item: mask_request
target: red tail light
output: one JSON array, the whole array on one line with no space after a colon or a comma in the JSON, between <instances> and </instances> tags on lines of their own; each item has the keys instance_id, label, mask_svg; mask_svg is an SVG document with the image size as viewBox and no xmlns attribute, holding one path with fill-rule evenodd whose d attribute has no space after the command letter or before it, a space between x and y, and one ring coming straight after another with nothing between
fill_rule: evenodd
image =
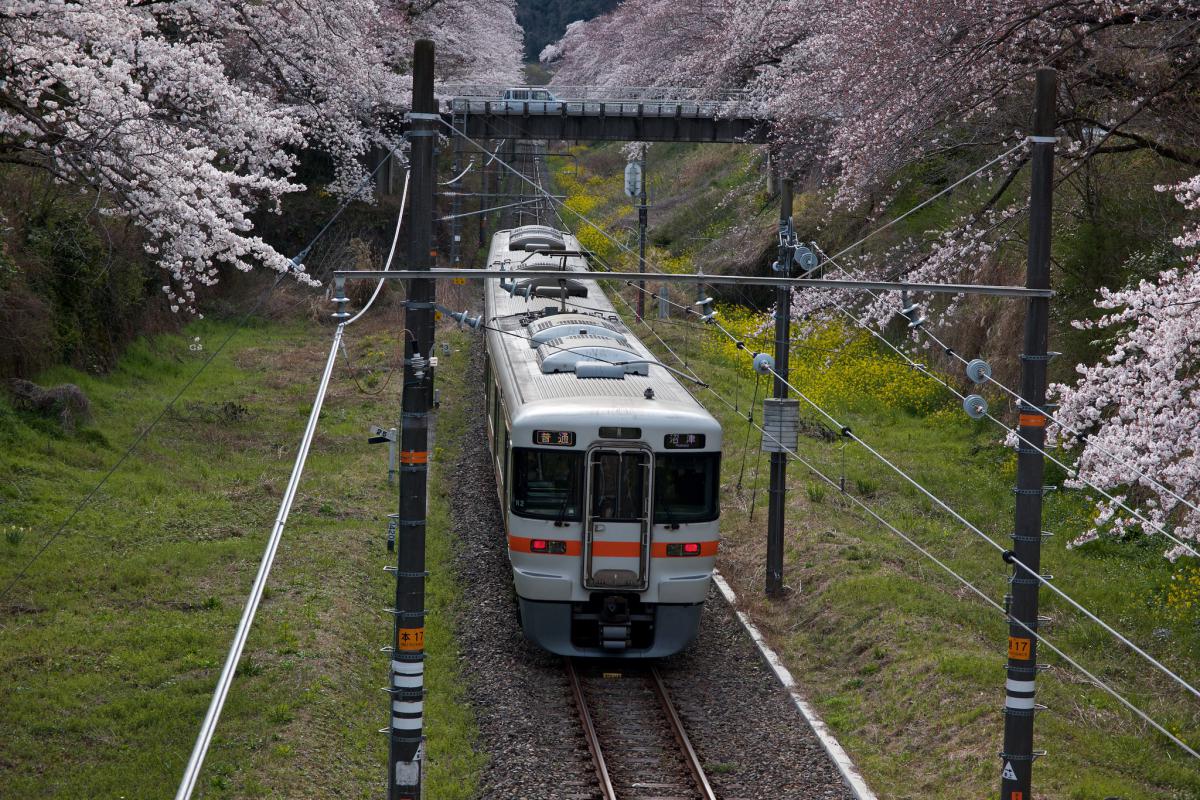
<instances>
[{"instance_id":1,"label":"red tail light","mask_svg":"<svg viewBox=\"0 0 1200 800\"><path fill-rule=\"evenodd\" d=\"M552 554L564 554L567 552L566 541L536 539L530 540L530 551L535 553Z\"/></svg>"},{"instance_id":2,"label":"red tail light","mask_svg":"<svg viewBox=\"0 0 1200 800\"><path fill-rule=\"evenodd\" d=\"M683 554L692 556L701 554L701 545L698 543L685 543L683 546Z\"/></svg>"},{"instance_id":3,"label":"red tail light","mask_svg":"<svg viewBox=\"0 0 1200 800\"><path fill-rule=\"evenodd\" d=\"M538 552L543 553L548 552L549 547L549 543L547 540L535 539L531 541L530 548L532 552Z\"/></svg>"}]
</instances>

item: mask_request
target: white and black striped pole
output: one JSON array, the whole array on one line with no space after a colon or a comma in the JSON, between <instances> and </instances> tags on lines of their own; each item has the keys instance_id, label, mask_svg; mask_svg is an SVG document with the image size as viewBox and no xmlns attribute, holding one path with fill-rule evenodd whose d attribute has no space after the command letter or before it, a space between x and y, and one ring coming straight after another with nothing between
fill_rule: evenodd
<instances>
[{"instance_id":1,"label":"white and black striped pole","mask_svg":"<svg viewBox=\"0 0 1200 800\"><path fill-rule=\"evenodd\" d=\"M387 689L390 702L388 800L420 800L422 794L425 594L425 545L427 508L428 420L433 398L433 374L429 359L434 346L434 281L427 279L409 280L404 327L413 335L405 340L404 381L402 389L397 555L393 637L390 647L390 681ZM411 270L429 270L433 262L432 239L435 183L434 143L439 119L433 89L435 47L431 40L417 40L414 51L412 101L410 121L412 207L409 225L408 259Z\"/></svg>"},{"instance_id":2,"label":"white and black striped pole","mask_svg":"<svg viewBox=\"0 0 1200 800\"><path fill-rule=\"evenodd\" d=\"M1004 747L1002 752L1001 800L1032 800L1031 783L1032 764L1036 755L1033 749L1037 641L1033 634L1038 628L1042 518L1044 486L1045 400L1047 383L1049 298L1033 297L1028 300L1021 365L1021 397L1026 399L1019 404L1019 434L1024 442L1018 449L1013 550L1004 555L1013 565L1010 599ZM1036 76L1034 128L1030 141L1032 156L1030 223L1026 287L1032 289L1049 289L1054 145L1056 122L1056 71L1043 67Z\"/></svg>"}]
</instances>

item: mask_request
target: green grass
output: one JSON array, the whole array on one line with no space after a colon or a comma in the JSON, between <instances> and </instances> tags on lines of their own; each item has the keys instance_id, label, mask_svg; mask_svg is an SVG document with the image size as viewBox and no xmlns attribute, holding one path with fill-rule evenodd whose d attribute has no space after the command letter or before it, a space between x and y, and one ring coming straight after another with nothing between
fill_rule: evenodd
<instances>
[{"instance_id":1,"label":"green grass","mask_svg":"<svg viewBox=\"0 0 1200 800\"><path fill-rule=\"evenodd\" d=\"M162 798L174 793L224 658L286 484L331 334L290 323L248 326L211 366L0 605L0 731L0 797L22 798L89 797ZM385 518L395 505L395 490L386 484L386 451L365 444L367 425L396 419L398 380L379 396L360 395L346 375L340 363L275 565L203 772L199 797L379 797L386 778L386 704L387 660L378 650L391 636L392 584L382 567L393 560L384 547ZM38 378L40 383L76 382L91 398L95 422L73 434L0 402L0 571L0 586L15 575L209 352L230 330L223 322L202 322L177 335L137 342L104 378L60 368ZM474 751L474 725L457 674L452 615L460 594L451 572L441 463L435 462L431 487L428 605L427 780L429 797L470 798L481 761ZM358 364L382 363L394 335L351 329L346 341ZM440 415L448 429L463 423L451 394ZM451 357L442 371L449 384L460 368Z\"/></svg>"}]
</instances>

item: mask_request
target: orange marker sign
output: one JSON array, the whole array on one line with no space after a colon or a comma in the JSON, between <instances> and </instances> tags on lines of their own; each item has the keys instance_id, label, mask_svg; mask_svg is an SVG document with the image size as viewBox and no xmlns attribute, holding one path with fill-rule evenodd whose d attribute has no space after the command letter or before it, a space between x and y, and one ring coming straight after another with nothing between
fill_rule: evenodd
<instances>
[{"instance_id":1,"label":"orange marker sign","mask_svg":"<svg viewBox=\"0 0 1200 800\"><path fill-rule=\"evenodd\" d=\"M1015 637L1009 636L1008 655L1009 659L1024 660L1029 660L1031 657L1031 639L1027 638Z\"/></svg>"},{"instance_id":2,"label":"orange marker sign","mask_svg":"<svg viewBox=\"0 0 1200 800\"><path fill-rule=\"evenodd\" d=\"M418 651L424 649L424 627L419 628L402 628L398 630L396 649L404 651Z\"/></svg>"}]
</instances>

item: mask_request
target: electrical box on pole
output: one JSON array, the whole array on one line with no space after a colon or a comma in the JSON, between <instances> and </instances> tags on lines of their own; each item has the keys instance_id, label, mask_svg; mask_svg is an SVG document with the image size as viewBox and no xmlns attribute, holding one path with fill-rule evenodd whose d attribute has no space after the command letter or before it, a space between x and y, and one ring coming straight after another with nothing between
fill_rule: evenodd
<instances>
[{"instance_id":1,"label":"electrical box on pole","mask_svg":"<svg viewBox=\"0 0 1200 800\"><path fill-rule=\"evenodd\" d=\"M425 554L429 421L433 397L433 367L430 362L434 344L434 281L426 278L409 279L403 327L412 334L401 338L405 342L400 435L399 499L395 538L397 551L393 637L386 651L390 656L390 680L387 689L390 702L388 800L418 800L422 797L425 591ZM412 101L409 130L412 203L409 227L408 258L411 269L425 271L433 265L433 225L436 170L433 151L440 120L433 90L435 49L432 40L417 40L414 51Z\"/></svg>"},{"instance_id":2,"label":"electrical box on pole","mask_svg":"<svg viewBox=\"0 0 1200 800\"><path fill-rule=\"evenodd\" d=\"M781 449L771 451L767 541L766 594L770 597L780 597L784 591L783 572L786 505L786 489L788 454ZM779 287L776 292L775 347L775 373L773 397L776 401L785 401L788 397L787 381L789 362L791 287ZM793 184L790 178L782 180L779 228L778 268L789 274L792 256L792 228ZM790 443L794 447L797 440L793 437Z\"/></svg>"},{"instance_id":3,"label":"electrical box on pole","mask_svg":"<svg viewBox=\"0 0 1200 800\"><path fill-rule=\"evenodd\" d=\"M1021 365L1021 401L1019 405L1017 476L1013 546L1004 556L1014 566L1008 603L1009 630L1007 656L1004 745L1001 754L1001 800L1032 800L1031 785L1032 764L1038 754L1033 750L1034 717L1038 707L1035 701L1035 680L1038 672L1036 631L1038 624L1044 482L1045 411L1048 353L1049 298L1033 297L1028 300ZM1037 70L1033 135L1029 138L1031 153L1031 196L1026 287L1032 289L1049 289L1057 82L1055 70L1046 68Z\"/></svg>"}]
</instances>

